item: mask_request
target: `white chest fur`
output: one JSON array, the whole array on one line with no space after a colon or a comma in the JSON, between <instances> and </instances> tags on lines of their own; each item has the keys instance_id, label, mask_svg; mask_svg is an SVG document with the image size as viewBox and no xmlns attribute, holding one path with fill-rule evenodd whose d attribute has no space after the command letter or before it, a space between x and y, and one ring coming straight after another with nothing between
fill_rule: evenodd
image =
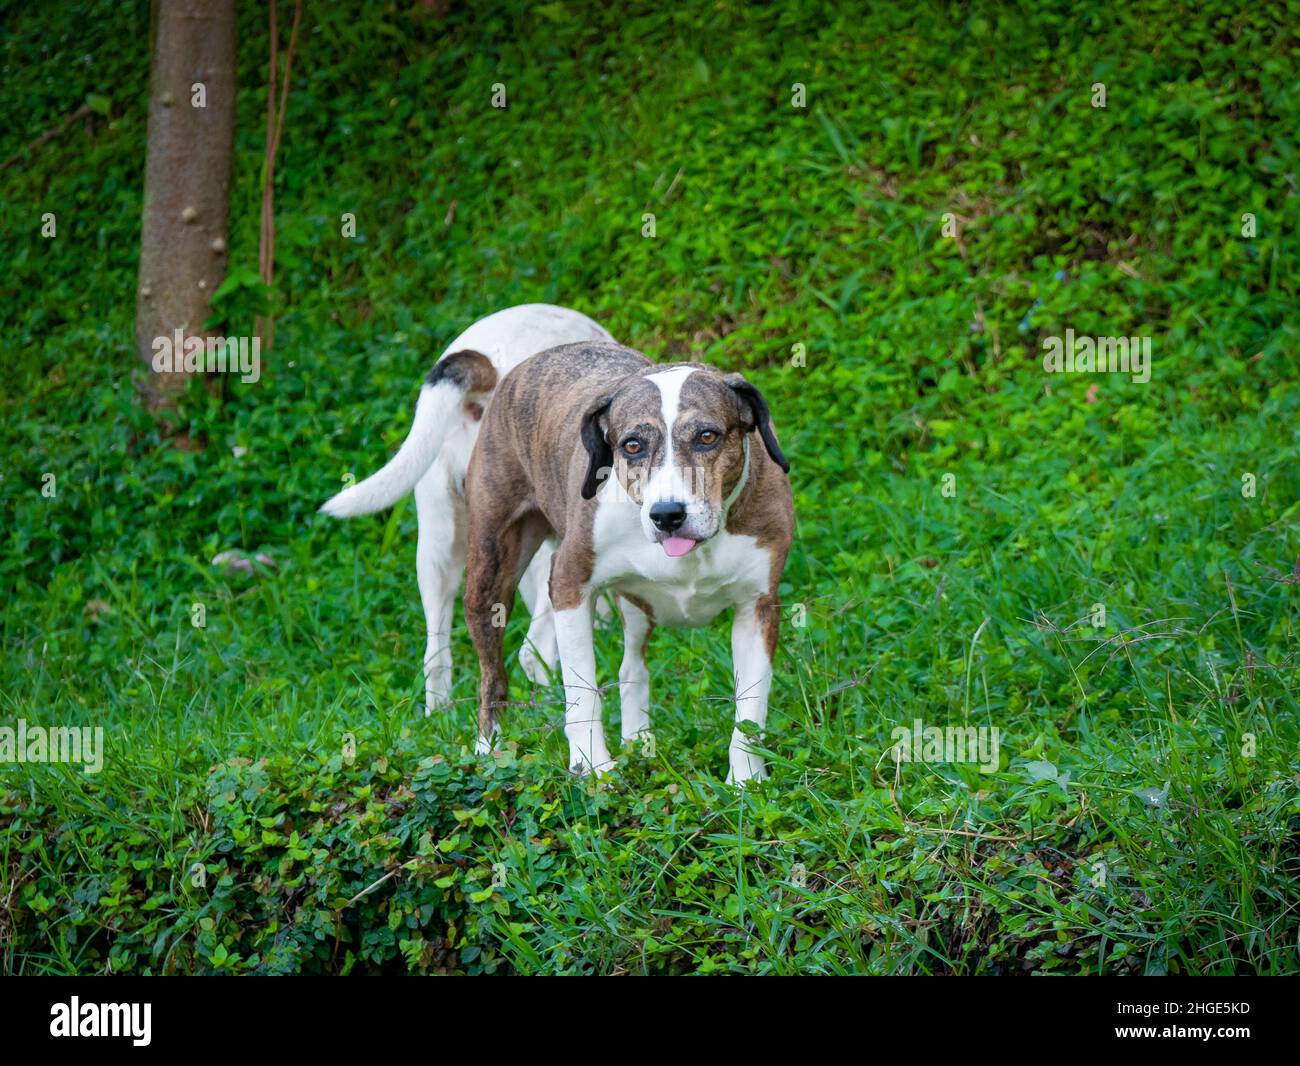
<instances>
[{"instance_id":1,"label":"white chest fur","mask_svg":"<svg viewBox=\"0 0 1300 1066\"><path fill-rule=\"evenodd\" d=\"M723 530L681 558L668 557L661 545L649 541L641 527L637 506L601 493L593 529L594 564L592 586L633 596L651 606L657 624L689 627L706 625L727 607L749 603L768 590L772 555L751 536L731 534Z\"/></svg>"}]
</instances>

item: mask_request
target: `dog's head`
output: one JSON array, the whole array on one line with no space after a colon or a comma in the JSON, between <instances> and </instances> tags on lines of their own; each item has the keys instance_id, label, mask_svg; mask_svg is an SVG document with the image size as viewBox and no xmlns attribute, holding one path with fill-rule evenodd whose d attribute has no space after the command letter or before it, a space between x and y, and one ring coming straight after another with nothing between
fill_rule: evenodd
<instances>
[{"instance_id":1,"label":"dog's head","mask_svg":"<svg viewBox=\"0 0 1300 1066\"><path fill-rule=\"evenodd\" d=\"M591 405L582 419L581 438L590 459L581 494L588 500L596 494L606 473L612 469L625 501L640 508L640 524L649 541L661 544L669 556L682 556L720 531L728 504L750 474L750 441L756 431L772 460L786 473L790 469L772 431L767 405L759 391L738 373L728 374L692 363L652 368L625 378Z\"/></svg>"}]
</instances>

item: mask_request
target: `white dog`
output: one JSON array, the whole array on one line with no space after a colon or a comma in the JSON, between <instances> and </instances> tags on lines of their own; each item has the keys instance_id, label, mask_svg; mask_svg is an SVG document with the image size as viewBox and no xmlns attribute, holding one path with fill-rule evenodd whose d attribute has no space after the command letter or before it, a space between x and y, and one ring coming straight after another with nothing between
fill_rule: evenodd
<instances>
[{"instance_id":1,"label":"white dog","mask_svg":"<svg viewBox=\"0 0 1300 1066\"><path fill-rule=\"evenodd\" d=\"M528 304L505 309L477 321L448 345L421 389L412 428L395 457L377 473L335 495L320 510L339 519L365 514L389 507L414 488L418 515L417 578L426 619L427 641L424 663L426 714L449 700L452 681L451 632L454 601L465 570L467 519L463 490L467 468L479 432L481 415L496 381L479 390L444 357L468 348L490 359L498 380L531 355L551 347L580 341L613 340L610 334L590 318L574 310L543 304ZM552 550L544 544L529 564L518 588L533 618L519 659L529 679L543 685L557 660L557 638L547 589Z\"/></svg>"}]
</instances>

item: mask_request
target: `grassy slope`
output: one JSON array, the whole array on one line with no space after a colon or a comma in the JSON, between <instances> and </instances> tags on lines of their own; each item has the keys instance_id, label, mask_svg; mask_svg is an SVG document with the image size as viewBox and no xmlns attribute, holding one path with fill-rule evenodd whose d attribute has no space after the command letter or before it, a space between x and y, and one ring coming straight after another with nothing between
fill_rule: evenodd
<instances>
[{"instance_id":1,"label":"grassy slope","mask_svg":"<svg viewBox=\"0 0 1300 1066\"><path fill-rule=\"evenodd\" d=\"M164 448L130 403L132 315L147 70L147 5L56 4L9 8L4 21L0 156L12 153L94 92L111 98L112 120L74 128L0 175L2 401L0 722L103 724L110 762L97 778L61 767L0 767L0 960L5 970L385 970L1022 972L1293 972L1297 969L1295 592L1262 569L1291 570L1297 536L1296 39L1271 12L1211 1L1079 14L1071 4L847 14L836 5L552 5L438 19L413 3L311 6L278 169L277 350L263 383L230 386L223 406L196 392L183 415L201 453ZM656 635L650 651L658 756L633 759L604 790L565 779L558 690L511 715L519 751L483 768L467 755L475 678L467 639L458 643L457 713L423 719L412 508L339 526L313 515L344 472L374 470L404 436L416 381L450 335L489 310L528 299L574 304L647 353L749 368L775 410L792 469L801 529L782 594L807 608L807 626L787 627L771 713L772 786L740 798L721 787L729 715L726 628ZM266 33L244 4L231 263L255 265ZM1005 735L1001 770L891 764L890 730L915 719L997 725ZM1039 338L1065 331L1155 338L1152 383L1041 373ZM270 552L278 568L253 579L218 575L208 560L230 547ZM598 638L602 674L616 677L619 639ZM252 328L241 293L225 307L231 331ZM961 245L939 233L944 211L962 217ZM37 236L45 210L60 218L55 241ZM357 214L359 240L338 236L345 211ZM487 106L496 81L507 84L508 110ZM809 108L789 107L794 81L808 85ZM1106 629L1075 624L1105 603ZM1088 105L1095 81L1108 85L1107 109ZM55 501L38 493L44 472L59 477ZM1239 237L1245 211L1260 219L1254 240Z\"/></svg>"}]
</instances>

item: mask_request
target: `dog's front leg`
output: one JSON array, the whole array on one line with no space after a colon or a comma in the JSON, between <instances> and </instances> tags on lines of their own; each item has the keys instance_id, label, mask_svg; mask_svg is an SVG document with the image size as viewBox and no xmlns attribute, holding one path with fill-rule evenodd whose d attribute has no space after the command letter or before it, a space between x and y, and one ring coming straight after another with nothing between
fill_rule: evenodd
<instances>
[{"instance_id":1,"label":"dog's front leg","mask_svg":"<svg viewBox=\"0 0 1300 1066\"><path fill-rule=\"evenodd\" d=\"M729 783L739 784L766 778L764 759L750 749L758 738L750 739L741 729L741 723L753 723L760 735L766 723L768 700L772 677L772 660L779 628L779 603L775 595L767 595L735 608L732 630L733 671L735 679L736 726L733 730L729 751Z\"/></svg>"},{"instance_id":2,"label":"dog's front leg","mask_svg":"<svg viewBox=\"0 0 1300 1066\"><path fill-rule=\"evenodd\" d=\"M575 773L601 772L610 768L613 762L607 749L602 722L602 702L597 684L593 635L594 605L590 593L584 593L578 605L554 612L556 631L566 704L565 731L569 744L569 770Z\"/></svg>"},{"instance_id":3,"label":"dog's front leg","mask_svg":"<svg viewBox=\"0 0 1300 1066\"><path fill-rule=\"evenodd\" d=\"M650 730L649 704L649 674L644 657L647 640L654 626L652 619L646 612L625 597L619 597L617 602L623 618L624 650L619 673L622 735L625 746Z\"/></svg>"}]
</instances>

